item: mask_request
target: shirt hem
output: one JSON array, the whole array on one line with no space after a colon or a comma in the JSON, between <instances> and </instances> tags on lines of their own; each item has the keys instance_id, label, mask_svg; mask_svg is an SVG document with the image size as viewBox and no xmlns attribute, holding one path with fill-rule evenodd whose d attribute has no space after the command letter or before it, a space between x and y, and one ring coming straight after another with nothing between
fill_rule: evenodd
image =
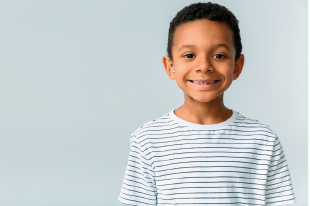
<instances>
[{"instance_id":1,"label":"shirt hem","mask_svg":"<svg viewBox=\"0 0 310 206\"><path fill-rule=\"evenodd\" d=\"M292 200L276 203L268 203L264 205L266 206L278 206L283 205L294 204L298 201L295 199L293 200Z\"/></svg>"},{"instance_id":2,"label":"shirt hem","mask_svg":"<svg viewBox=\"0 0 310 206\"><path fill-rule=\"evenodd\" d=\"M136 206L152 206L152 204L142 203L135 204L129 203L125 200L121 199L120 195L117 200L121 203L125 205Z\"/></svg>"}]
</instances>

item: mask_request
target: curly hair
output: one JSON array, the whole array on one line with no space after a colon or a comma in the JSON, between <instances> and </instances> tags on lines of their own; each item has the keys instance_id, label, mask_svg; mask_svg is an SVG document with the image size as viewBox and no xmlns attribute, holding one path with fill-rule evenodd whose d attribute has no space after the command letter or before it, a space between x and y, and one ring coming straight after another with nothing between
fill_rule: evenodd
<instances>
[{"instance_id":1,"label":"curly hair","mask_svg":"<svg viewBox=\"0 0 310 206\"><path fill-rule=\"evenodd\" d=\"M213 21L221 22L225 22L228 26L233 32L233 36L234 44L236 51L235 62L239 59L242 50L242 46L240 34L240 30L238 25L238 21L232 12L225 7L215 3L207 2L209 3L195 3L185 7L177 13L170 23L168 38L167 54L172 60L173 58L172 54L173 38L174 34L177 27L184 23L200 19L207 19Z\"/></svg>"}]
</instances>

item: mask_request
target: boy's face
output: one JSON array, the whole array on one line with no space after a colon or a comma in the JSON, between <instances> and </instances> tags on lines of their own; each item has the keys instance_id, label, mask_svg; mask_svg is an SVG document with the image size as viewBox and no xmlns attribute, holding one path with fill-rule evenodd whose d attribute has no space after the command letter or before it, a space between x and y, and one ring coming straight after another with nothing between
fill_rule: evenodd
<instances>
[{"instance_id":1,"label":"boy's face","mask_svg":"<svg viewBox=\"0 0 310 206\"><path fill-rule=\"evenodd\" d=\"M167 61L166 55L163 58L163 64L170 79L175 79L178 85L183 91L186 98L190 98L200 102L209 102L217 98L220 98L224 92L229 88L233 80L237 79L242 70L244 62L244 57L242 54L236 63L235 58L236 52L233 41L233 32L229 28L226 23L220 23L215 21L211 21L206 19L202 19L182 24L176 28L174 35L174 43L172 49L173 61ZM193 83L196 80L217 80L216 83L201 84ZM170 65L172 68L175 72L171 72Z\"/></svg>"}]
</instances>

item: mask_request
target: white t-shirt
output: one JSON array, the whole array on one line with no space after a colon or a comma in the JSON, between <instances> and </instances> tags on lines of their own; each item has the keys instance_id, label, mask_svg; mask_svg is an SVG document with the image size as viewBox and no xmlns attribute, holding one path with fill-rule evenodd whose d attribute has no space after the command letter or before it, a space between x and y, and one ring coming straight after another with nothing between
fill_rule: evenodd
<instances>
[{"instance_id":1,"label":"white t-shirt","mask_svg":"<svg viewBox=\"0 0 310 206\"><path fill-rule=\"evenodd\" d=\"M200 206L204 205L215 206L236 206L255 205L259 206L266 205L270 206L292 204L296 202L289 170L282 146L278 137L268 126L254 119L248 118L233 110L233 115L227 120L219 124L205 125L197 124L186 121L176 116L173 110L160 117L144 124L131 134L130 143L130 151L122 187L118 199L122 203L134 206L147 206L151 205L164 206L176 205L189 206Z\"/></svg>"}]
</instances>

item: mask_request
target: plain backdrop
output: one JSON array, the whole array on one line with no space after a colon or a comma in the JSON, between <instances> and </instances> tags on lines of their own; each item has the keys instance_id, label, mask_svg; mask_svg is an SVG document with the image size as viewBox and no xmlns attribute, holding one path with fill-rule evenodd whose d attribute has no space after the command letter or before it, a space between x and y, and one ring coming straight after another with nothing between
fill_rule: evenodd
<instances>
[{"instance_id":1,"label":"plain backdrop","mask_svg":"<svg viewBox=\"0 0 310 206\"><path fill-rule=\"evenodd\" d=\"M122 205L117 200L124 177L130 146L130 134L143 124L181 106L184 100L183 93L174 81L169 79L163 68L161 59L166 51L169 23L178 11L188 5L198 1L182 0L158 0L154 1L136 0L99 1L91 0L60 0L36 1L0 1L0 182L0 206L113 206ZM227 107L270 126L280 138L290 170L292 182L297 201L296 206L306 206L308 201L307 120L307 56L307 10L308 4L306 0L221 0L212 2L224 5L234 13L239 21L245 61L243 72L225 93L224 102Z\"/></svg>"}]
</instances>

